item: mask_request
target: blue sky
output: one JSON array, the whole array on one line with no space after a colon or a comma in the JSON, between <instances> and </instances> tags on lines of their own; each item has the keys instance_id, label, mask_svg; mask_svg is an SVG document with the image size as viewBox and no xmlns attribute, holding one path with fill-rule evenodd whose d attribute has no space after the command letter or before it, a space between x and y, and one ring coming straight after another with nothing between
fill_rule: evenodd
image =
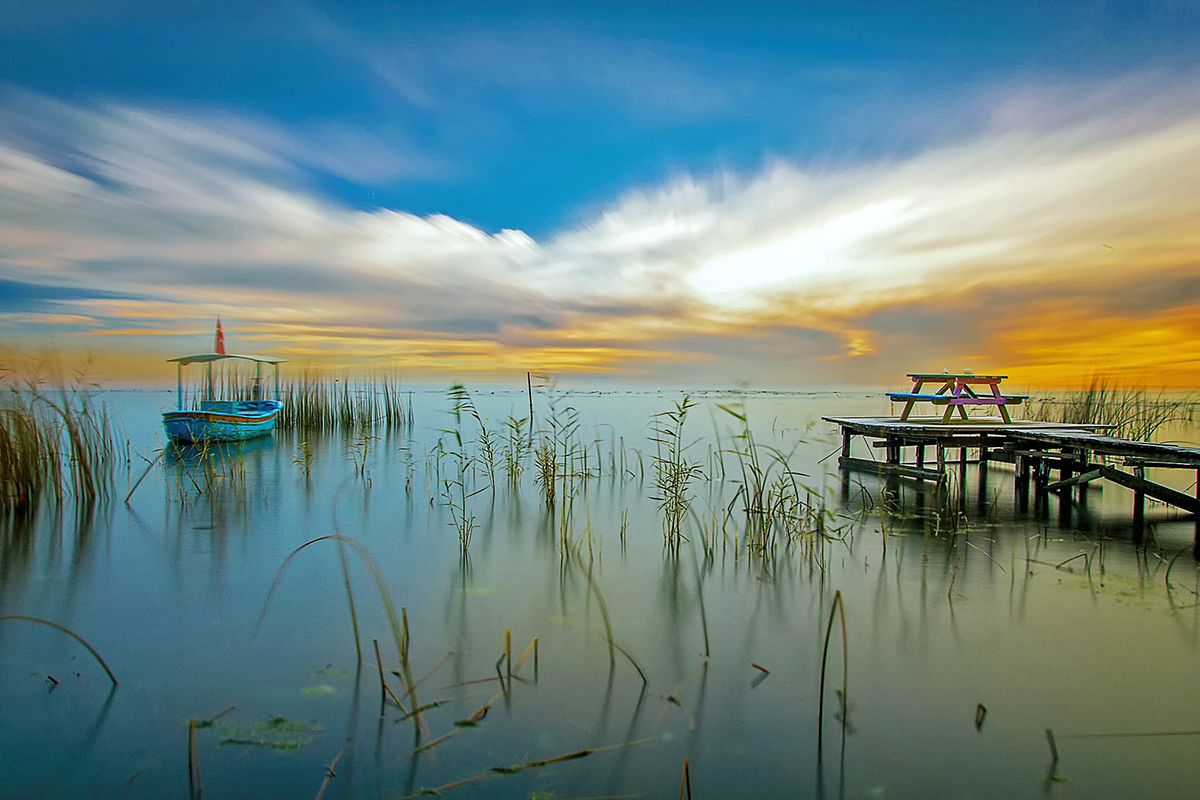
<instances>
[{"instance_id":1,"label":"blue sky","mask_svg":"<svg viewBox=\"0 0 1200 800\"><path fill-rule=\"evenodd\" d=\"M441 364L502 373L539 359L554 367L632 374L710 375L719 382L779 375L779 353L797 346L806 371L789 379L860 380L898 357L920 358L935 341L922 295L956 269L1001 276L989 284L973 277L953 306L980 309L984 330L942 342L936 357L1021 364L1010 330L1029 307L996 316L993 296L1022 281L1057 281L1052 264L1030 265L1028 252L1055 253L1048 233L1092 226L1069 255L1070 271L1102 272L1114 288L1091 300L1094 319L1131 321L1116 308L1132 266L1086 264L1115 218L1129 219L1141 266L1189 287L1186 244L1162 245L1182 223L1140 222L1154 203L1179 203L1180 187L1144 186L1119 209L1093 207L1105 173L1085 165L1119 163L1108 175L1152 166L1173 177L1195 152L1197 3L363 3L10 2L0 12L0 338L111 350L118 337L158 336L151 349L181 346L219 312L255 343L317 359L338 353L431 369ZM975 189L989 185L1011 233L1034 197L1054 197L1053 211L1080 210L1022 238L953 219L955 207L990 205ZM1013 177L1039 165L1068 181L1026 196ZM1183 318L1180 295L1163 288L1162 315ZM1077 373L1104 356L1073 355ZM909 249L880 249L907 236ZM1065 369L1033 360L1029 369Z\"/></svg>"}]
</instances>

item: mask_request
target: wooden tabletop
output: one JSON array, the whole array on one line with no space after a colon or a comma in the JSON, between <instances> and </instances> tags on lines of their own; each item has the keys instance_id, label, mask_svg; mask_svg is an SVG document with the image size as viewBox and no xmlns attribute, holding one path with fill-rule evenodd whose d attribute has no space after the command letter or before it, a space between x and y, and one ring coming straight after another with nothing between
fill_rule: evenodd
<instances>
[{"instance_id":1,"label":"wooden tabletop","mask_svg":"<svg viewBox=\"0 0 1200 800\"><path fill-rule=\"evenodd\" d=\"M1006 379L1008 376L1004 375L965 373L908 373L908 377L915 379L928 380L942 379L943 380L979 380L983 381L1000 380Z\"/></svg>"}]
</instances>

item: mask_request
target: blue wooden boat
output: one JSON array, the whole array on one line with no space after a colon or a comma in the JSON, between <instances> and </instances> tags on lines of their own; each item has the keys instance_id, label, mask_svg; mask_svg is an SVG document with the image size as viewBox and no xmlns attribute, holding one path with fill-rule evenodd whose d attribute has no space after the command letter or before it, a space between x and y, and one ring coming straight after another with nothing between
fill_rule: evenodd
<instances>
[{"instance_id":1,"label":"blue wooden boat","mask_svg":"<svg viewBox=\"0 0 1200 800\"><path fill-rule=\"evenodd\" d=\"M218 323L216 352L179 357L167 360L177 364L177 388L178 410L162 413L163 423L168 439L173 442L184 444L220 441L241 441L271 434L283 405L279 400L279 382L278 365L285 360L265 357L229 354L224 352L224 340ZM212 364L226 359L237 359L254 362L256 368L252 400L214 400ZM206 399L201 400L199 409L184 409L182 367L196 363L207 364ZM262 364L274 365L275 371L275 400L262 399Z\"/></svg>"}]
</instances>

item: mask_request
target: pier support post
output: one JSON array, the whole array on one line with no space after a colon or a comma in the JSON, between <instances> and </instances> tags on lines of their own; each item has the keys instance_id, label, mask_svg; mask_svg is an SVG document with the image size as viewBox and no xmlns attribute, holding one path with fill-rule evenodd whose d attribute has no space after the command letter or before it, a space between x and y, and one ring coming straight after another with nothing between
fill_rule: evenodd
<instances>
[{"instance_id":1,"label":"pier support post","mask_svg":"<svg viewBox=\"0 0 1200 800\"><path fill-rule=\"evenodd\" d=\"M1019 512L1026 513L1028 510L1028 494L1030 475L1030 467L1028 457L1021 455L1016 455L1014 487Z\"/></svg>"},{"instance_id":2,"label":"pier support post","mask_svg":"<svg viewBox=\"0 0 1200 800\"><path fill-rule=\"evenodd\" d=\"M1063 528L1071 527L1071 504L1073 493L1070 487L1059 490L1059 526ZM1072 464L1067 461L1065 457L1068 453L1064 448L1063 452L1064 458L1060 461L1059 480L1066 480L1073 476L1074 470Z\"/></svg>"},{"instance_id":3,"label":"pier support post","mask_svg":"<svg viewBox=\"0 0 1200 800\"><path fill-rule=\"evenodd\" d=\"M1139 545L1143 542L1144 530L1145 494L1141 491L1135 491L1134 495L1133 514L1133 541L1135 545ZM1145 469L1141 466L1137 466L1134 470L1135 476L1140 479L1144 479L1145 473Z\"/></svg>"},{"instance_id":4,"label":"pier support post","mask_svg":"<svg viewBox=\"0 0 1200 800\"><path fill-rule=\"evenodd\" d=\"M1196 560L1200 560L1200 515L1196 515L1194 535L1193 555ZM1200 469L1197 469L1196 475L1195 496L1200 501Z\"/></svg>"},{"instance_id":5,"label":"pier support post","mask_svg":"<svg viewBox=\"0 0 1200 800\"><path fill-rule=\"evenodd\" d=\"M843 427L842 430L842 445L841 454L842 458L849 458L851 454L851 441L852 435L847 428Z\"/></svg>"},{"instance_id":6,"label":"pier support post","mask_svg":"<svg viewBox=\"0 0 1200 800\"><path fill-rule=\"evenodd\" d=\"M1039 457L1033 457L1033 474L1035 512L1038 517L1048 516L1048 493L1049 474L1050 468L1049 463L1046 459Z\"/></svg>"},{"instance_id":7,"label":"pier support post","mask_svg":"<svg viewBox=\"0 0 1200 800\"><path fill-rule=\"evenodd\" d=\"M925 449L925 445L922 443L916 445L915 451L916 467L924 467Z\"/></svg>"},{"instance_id":8,"label":"pier support post","mask_svg":"<svg viewBox=\"0 0 1200 800\"><path fill-rule=\"evenodd\" d=\"M936 445L936 450L937 468L940 473L945 473L946 468L945 449L942 443L938 442Z\"/></svg>"},{"instance_id":9,"label":"pier support post","mask_svg":"<svg viewBox=\"0 0 1200 800\"><path fill-rule=\"evenodd\" d=\"M986 516L987 512L987 473L988 473L986 461L981 460L979 467L977 478L978 488L978 508L980 516Z\"/></svg>"}]
</instances>

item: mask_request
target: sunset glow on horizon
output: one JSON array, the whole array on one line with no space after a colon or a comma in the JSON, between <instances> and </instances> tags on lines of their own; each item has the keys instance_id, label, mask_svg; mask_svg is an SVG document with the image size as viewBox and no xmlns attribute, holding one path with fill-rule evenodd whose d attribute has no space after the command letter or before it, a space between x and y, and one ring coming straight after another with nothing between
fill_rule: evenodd
<instances>
[{"instance_id":1,"label":"sunset glow on horizon","mask_svg":"<svg viewBox=\"0 0 1200 800\"><path fill-rule=\"evenodd\" d=\"M615 6L604 17L533 3L511 16L485 6L398 11L369 3L352 13L282 2L280 25L257 12L166 10L143 21L122 2L101 11L56 12L21 3L0 33L0 277L0 342L11 357L54 350L73 360L91 353L100 378L163 383L175 373L165 358L208 349L219 316L234 351L269 354L333 370L395 370L419 380L522 380L527 371L606 381L723 386L897 386L907 371L968 368L1006 374L1021 388L1078 388L1099 374L1154 388L1200 388L1200 67L1191 48L1200 14L1180 5L1146 4L1138 16L1051 12L1029 3L1001 23L986 7L873 15L846 5L815 6L784 21L757 5L734 23L720 5L684 24L668 14ZM178 39L118 49L110 38L132 25ZM997 26L987 43L970 38L985 20Z\"/></svg>"}]
</instances>

